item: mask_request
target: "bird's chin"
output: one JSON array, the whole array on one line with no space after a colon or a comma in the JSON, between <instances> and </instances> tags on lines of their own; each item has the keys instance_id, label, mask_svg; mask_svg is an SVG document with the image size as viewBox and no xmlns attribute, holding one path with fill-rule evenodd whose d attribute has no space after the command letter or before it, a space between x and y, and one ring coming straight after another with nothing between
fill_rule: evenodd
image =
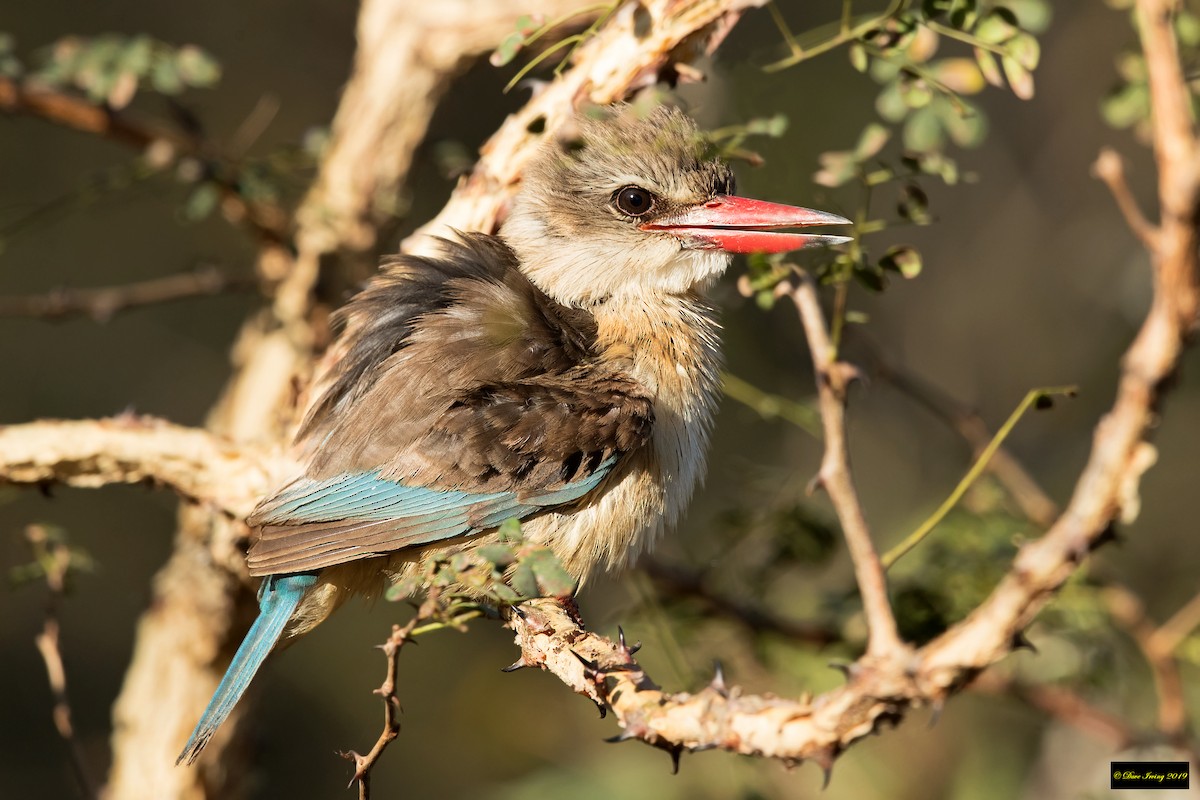
<instances>
[{"instance_id":1,"label":"bird's chin","mask_svg":"<svg viewBox=\"0 0 1200 800\"><path fill-rule=\"evenodd\" d=\"M664 270L667 285L666 290L671 293L682 293L688 291L704 291L713 285L728 268L732 260L732 256L720 250L681 248Z\"/></svg>"}]
</instances>

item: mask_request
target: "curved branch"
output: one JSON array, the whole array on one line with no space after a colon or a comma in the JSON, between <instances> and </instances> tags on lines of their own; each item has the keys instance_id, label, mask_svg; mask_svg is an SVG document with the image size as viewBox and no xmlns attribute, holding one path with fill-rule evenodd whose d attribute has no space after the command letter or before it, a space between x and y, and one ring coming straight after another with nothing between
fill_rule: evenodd
<instances>
[{"instance_id":1,"label":"curved branch","mask_svg":"<svg viewBox=\"0 0 1200 800\"><path fill-rule=\"evenodd\" d=\"M897 647L871 654L847 668L848 684L814 698L795 701L743 694L720 679L696 694L662 692L635 663L628 648L587 631L572 612L550 601L538 601L527 614L510 618L525 665L546 668L575 691L612 710L624 731L619 738L639 739L674 753L713 748L786 760L813 759L827 771L843 748L916 705L937 705L1025 642L1022 632L1090 552L1109 537L1113 525L1136 516L1139 478L1153 462L1153 447L1145 441L1195 326L1200 299L1197 238L1200 225L1200 146L1177 103L1182 78L1173 43L1168 1L1139 0L1145 46L1159 48L1147 57L1152 94L1167 92L1168 98L1155 97L1152 107L1169 118L1155 128L1163 217L1153 253L1154 296L1144 324L1124 357L1114 405L1096 427L1092 451L1068 506L1043 537L1022 547L1010 570L983 604L964 620L912 654ZM813 344L815 358L821 357L819 336Z\"/></svg>"},{"instance_id":2,"label":"curved branch","mask_svg":"<svg viewBox=\"0 0 1200 800\"><path fill-rule=\"evenodd\" d=\"M502 213L517 188L521 174L543 139L533 129L552 136L582 101L604 105L623 99L637 89L654 85L662 71L677 62L685 63L716 48L745 10L765 5L767 0L699 0L683 3L673 0L646 0L625 3L600 31L576 50L573 67L535 90L530 102L508 118L480 150L480 160L471 173L461 180L441 213L403 242L402 250L416 253L433 245L431 237L444 235L449 229L495 231Z\"/></svg>"},{"instance_id":3,"label":"curved branch","mask_svg":"<svg viewBox=\"0 0 1200 800\"><path fill-rule=\"evenodd\" d=\"M243 519L270 484L270 465L263 454L238 446L207 431L177 425L152 417L129 414L105 419L73 421L47 420L18 425L0 426L0 483L45 485L59 483L75 487L92 488L115 483L146 483L169 487L187 499L201 503L234 518Z\"/></svg>"}]
</instances>

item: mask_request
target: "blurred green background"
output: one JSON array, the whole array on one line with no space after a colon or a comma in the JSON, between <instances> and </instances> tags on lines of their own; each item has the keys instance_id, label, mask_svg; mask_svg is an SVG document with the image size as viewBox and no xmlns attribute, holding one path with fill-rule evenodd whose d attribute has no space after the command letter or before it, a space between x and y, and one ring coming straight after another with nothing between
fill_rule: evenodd
<instances>
[{"instance_id":1,"label":"blurred green background","mask_svg":"<svg viewBox=\"0 0 1200 800\"><path fill-rule=\"evenodd\" d=\"M1059 502L1065 501L1090 445L1090 430L1111 401L1118 360L1150 297L1147 259L1088 168L1101 145L1112 144L1128 158L1134 192L1153 215L1153 161L1131 135L1107 128L1097 108L1115 79L1113 56L1133 39L1126 15L1097 2L1055 3L1032 102L992 89L979 97L991 125L984 147L957 155L978 181L949 188L927 181L935 225L887 231L867 241L877 252L894 243L915 243L925 255L925 271L877 296L854 289L850 304L871 318L848 333L847 356L865 359L868 343L891 363L938 385L997 426L1032 386L1075 383L1082 396L1021 423L1010 447ZM637 744L604 745L617 727L546 674L498 672L516 656L508 634L493 623L475 623L468 634L438 633L402 655L403 732L374 775L375 796L419 798L796 798L820 795L821 772L717 753L686 756L676 777L665 754ZM217 217L190 223L181 212L190 188L167 175L100 192L81 191L135 158L120 145L29 119L0 117L0 296L127 282L213 263L233 275L251 276L252 242ZM277 97L280 110L251 152L266 154L328 124L353 58L355 5L327 0L192 3L19 1L5 5L0 22L25 56L67 34L146 33L169 42L199 44L218 58L224 73L217 89L187 93L182 99L215 142L227 142L263 95ZM133 311L107 322L0 319L0 425L47 417L101 417L130 409L187 424L200 424L229 372L228 349L255 297L237 293ZM63 615L64 650L79 737L98 772L106 765L110 717L150 581L172 544L175 499L167 493L120 487L96 491L0 491L0 565L7 568L28 560L19 532L31 520L63 526L97 560L96 572L80 577ZM837 763L827 798L1054 798L1106 793L1109 748L1010 699L967 694L953 700L932 729L926 712L914 713L897 731L860 743ZM334 751L367 747L378 733L383 659L374 648L405 608L353 604L268 666L260 678L259 797L346 797L350 767ZM753 141L768 167L738 166L742 193L843 212L855 202L854 189L823 190L811 181L819 152L848 148L871 118L877 85L851 69L842 50L772 75L758 68L780 50L779 35L765 11L747 14L711 64L709 83L683 92L693 114L709 128L782 112L791 122L785 137ZM840 654L750 638L735 626L657 610L645 575L632 573L590 584L580 601L591 628L614 634L617 623L646 646L638 658L669 689L698 689L719 657L731 683L789 694L835 686L840 677L824 663ZM663 560L701 565L747 559L762 538L735 521L739 511L793 507L817 466L820 445L806 433L726 400L720 413L707 483L680 530L659 548ZM1156 439L1161 458L1143 482L1144 512L1119 543L1100 552L1097 569L1142 593L1152 616L1163 619L1197 591L1200 551L1194 548L1200 424L1199 356L1192 352ZM850 429L860 491L879 542L891 545L934 509L970 463L958 436L881 380L853 391ZM43 591L31 586L4 592L0 652L7 688L0 700L0 792L6 797L72 797L74 790L33 638L41 623ZM437 211L452 187L434 155L449 142L475 149L525 95L500 92L517 65L498 70L482 62L455 84L435 120L405 194L411 206L393 242ZM782 306L765 313L733 289L739 264L716 294L725 311L730 370L765 389L802 400L812 393L810 369L795 313ZM764 588L724 583L729 593L759 596L783 615L817 613L814 585L843 591L853 583L840 543L831 564L791 569ZM1088 691L1097 703L1142 725L1154 719L1148 672L1116 637L1109 671ZM1037 674L1078 674L1095 652L1051 645L1038 656L1022 652L1008 661ZM780 4L794 30L804 30L837 18L840 2ZM965 560L939 566L969 575L996 567ZM803 501L818 519L832 518L824 497ZM143 97L134 106L161 114L162 101ZM62 197L54 212L27 217ZM942 536L972 527L962 519Z\"/></svg>"}]
</instances>

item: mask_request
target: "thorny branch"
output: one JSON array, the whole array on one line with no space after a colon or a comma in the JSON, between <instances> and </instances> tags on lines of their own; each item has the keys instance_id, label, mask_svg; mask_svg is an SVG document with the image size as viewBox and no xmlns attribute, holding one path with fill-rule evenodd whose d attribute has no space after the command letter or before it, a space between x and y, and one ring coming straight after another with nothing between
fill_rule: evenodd
<instances>
[{"instance_id":1,"label":"thorny branch","mask_svg":"<svg viewBox=\"0 0 1200 800\"><path fill-rule=\"evenodd\" d=\"M402 647L410 640L418 626L434 618L438 609L439 597L437 591L431 588L415 615L403 626L393 624L391 636L380 647L387 661L386 680L373 692L382 698L384 709L384 722L382 731L369 752L363 755L351 750L340 754L355 763L355 771L349 785L357 783L360 800L370 800L370 773L388 745L398 737L400 730L400 700L397 688L398 684L399 655Z\"/></svg>"},{"instance_id":2,"label":"thorny branch","mask_svg":"<svg viewBox=\"0 0 1200 800\"><path fill-rule=\"evenodd\" d=\"M696 694L662 692L632 659L631 649L585 630L576 616L552 601L532 602L529 613L510 617L525 662L551 671L574 690L612 709L627 738L639 738L675 753L712 747L787 760L812 759L827 769L848 745L918 704L939 704L1022 642L1020 634L1092 549L1104 541L1115 523L1136 513L1139 477L1153 461L1153 448L1145 441L1193 328L1200 295L1197 289L1197 219L1200 208L1200 152L1188 113L1182 75L1171 31L1171 4L1165 0L1138 0L1152 99L1162 215L1153 249L1154 299L1144 324L1125 357L1113 407L1097 425L1092 451L1069 505L1041 539L1024 545L1006 577L969 617L917 651L909 651L897 637L877 561L845 468L844 391L852 370L834 360L822 333L814 288L804 280L791 290L806 322L821 389L827 439L837 448L820 476L843 517L871 624L870 656L847 668L848 684L813 699L787 700L743 694L720 678ZM552 93L553 84L494 138L479 171L464 184L438 223L489 229L529 150L528 124L542 114L562 119L570 103L557 93L553 105L538 102ZM8 442L0 438L6 480L24 482L63 480L79 485L161 476L138 460L193 451L181 444L199 433L179 428L175 447L133 447L128 463L109 464L109 444L83 457L29 458L13 467ZM77 425L90 434L105 435L104 423L37 423L0 429L0 436L47 435L41 447L55 453L70 451ZM594 88L593 99L610 99L626 91L645 68L647 77L671 58L672 47L694 35L694 30L674 40L646 36L652 44L669 46L658 60L625 75L621 93L615 73L609 86L569 72L555 82ZM171 472L190 495L222 508L248 510L247 499L229 490L253 482L191 483ZM707 27L709 43L723 32L744 5L698 3L687 7L688 20ZM225 451L208 434L198 461L254 463L232 445ZM650 10L657 24L669 3ZM260 472L251 497L267 484ZM622 71L632 59L621 49ZM585 45L576 56L583 62L590 51ZM662 25L678 33L684 23ZM495 171L496 164L509 164L509 172ZM119 436L111 447L130 445Z\"/></svg>"},{"instance_id":3,"label":"thorny branch","mask_svg":"<svg viewBox=\"0 0 1200 800\"><path fill-rule=\"evenodd\" d=\"M530 616L510 619L525 663L549 670L577 692L611 707L627 738L638 738L676 753L713 747L788 760L811 758L826 769L845 747L918 703L942 704L947 697L1023 642L1022 632L1091 550L1107 539L1114 524L1136 515L1139 478L1153 461L1153 448L1145 441L1185 347L1193 335L1200 301L1197 241L1200 235L1200 148L1187 109L1186 92L1171 27L1171 4L1165 0L1139 0L1138 7L1151 89L1162 218L1152 252L1155 294L1144 324L1126 354L1113 407L1096 428L1092 451L1068 506L1041 539L1022 546L1010 571L972 615L905 659L863 659L848 669L848 684L805 703L749 696L725 688L722 680L694 695L662 693L619 645L587 631L565 611L543 601L537 623ZM811 283L791 290L804 316L817 370L827 434L837 435L843 409L834 389L844 389L848 374L827 374L833 359L821 336L819 309ZM876 630L884 630L890 613L881 577L874 576L866 559L867 586L859 579L865 603L875 602ZM857 538L866 530L849 514ZM843 502L854 497L841 486L838 491ZM821 478L830 488L823 464Z\"/></svg>"}]
</instances>

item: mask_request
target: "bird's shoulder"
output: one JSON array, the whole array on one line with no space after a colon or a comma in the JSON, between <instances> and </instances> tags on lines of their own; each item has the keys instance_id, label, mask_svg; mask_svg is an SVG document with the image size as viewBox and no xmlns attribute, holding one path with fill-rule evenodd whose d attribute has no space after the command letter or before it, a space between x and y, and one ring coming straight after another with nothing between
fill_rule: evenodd
<instances>
[{"instance_id":1,"label":"bird's shoulder","mask_svg":"<svg viewBox=\"0 0 1200 800\"><path fill-rule=\"evenodd\" d=\"M537 288L518 268L516 257L498 237L463 233L438 258L398 256L338 316L347 338L344 354L327 389L301 430L311 453L309 475L330 477L358 470L379 470L385 477L420 485L493 491L564 485L593 473L607 459L635 450L648 440L655 412L647 392L620 362L608 361L596 348L596 323L589 311L560 305Z\"/></svg>"}]
</instances>

